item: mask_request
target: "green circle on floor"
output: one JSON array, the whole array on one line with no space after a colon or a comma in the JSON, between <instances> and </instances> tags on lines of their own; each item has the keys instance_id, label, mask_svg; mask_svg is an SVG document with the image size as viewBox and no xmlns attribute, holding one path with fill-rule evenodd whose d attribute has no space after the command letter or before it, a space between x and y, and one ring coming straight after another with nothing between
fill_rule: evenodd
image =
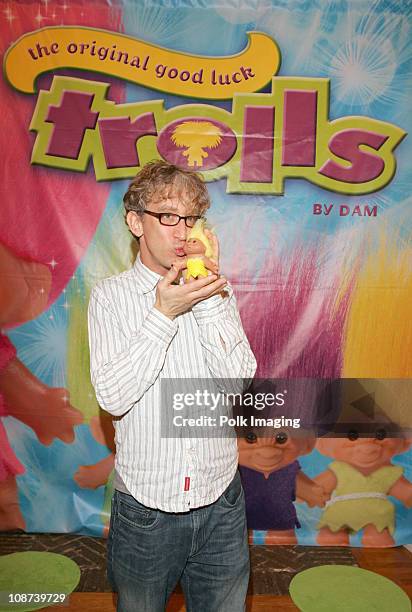
<instances>
[{"instance_id":1,"label":"green circle on floor","mask_svg":"<svg viewBox=\"0 0 412 612\"><path fill-rule=\"evenodd\" d=\"M340 565L325 565L308 569L297 574L292 580L289 587L290 594L292 599L302 612L354 612L411 612L411 603L408 596L400 587L390 580L374 572L357 567Z\"/></svg>"},{"instance_id":2,"label":"green circle on floor","mask_svg":"<svg viewBox=\"0 0 412 612\"><path fill-rule=\"evenodd\" d=\"M27 611L40 609L59 602L58 597L50 598L48 594L70 594L78 585L80 578L80 569L76 563L64 555L47 552L18 552L0 557L0 591L1 595L0 612L9 612L13 610ZM41 597L34 596L34 594L47 595L46 601ZM12 601L9 594L13 594Z\"/></svg>"}]
</instances>

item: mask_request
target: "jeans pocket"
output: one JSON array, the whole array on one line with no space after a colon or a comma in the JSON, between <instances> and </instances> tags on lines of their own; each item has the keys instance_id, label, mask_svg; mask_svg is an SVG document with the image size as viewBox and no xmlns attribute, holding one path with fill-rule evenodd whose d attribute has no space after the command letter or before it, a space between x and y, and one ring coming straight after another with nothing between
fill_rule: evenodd
<instances>
[{"instance_id":1,"label":"jeans pocket","mask_svg":"<svg viewBox=\"0 0 412 612\"><path fill-rule=\"evenodd\" d=\"M150 529L155 527L158 523L160 519L160 513L158 510L149 508L141 504L130 495L119 493L118 500L118 509L117 514L119 519L130 527L141 529Z\"/></svg>"},{"instance_id":2,"label":"jeans pocket","mask_svg":"<svg viewBox=\"0 0 412 612\"><path fill-rule=\"evenodd\" d=\"M243 490L242 486L239 472L237 472L234 478L222 495L221 498L223 504L228 507L235 507L238 502L243 494Z\"/></svg>"}]
</instances>

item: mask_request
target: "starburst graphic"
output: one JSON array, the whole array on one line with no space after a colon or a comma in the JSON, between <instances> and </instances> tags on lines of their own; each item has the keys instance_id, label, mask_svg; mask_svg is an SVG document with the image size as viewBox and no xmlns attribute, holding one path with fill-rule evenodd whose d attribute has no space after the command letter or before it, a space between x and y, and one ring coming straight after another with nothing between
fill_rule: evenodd
<instances>
[{"instance_id":1,"label":"starburst graphic","mask_svg":"<svg viewBox=\"0 0 412 612\"><path fill-rule=\"evenodd\" d=\"M67 324L66 309L55 307L34 321L21 327L10 334L18 348L18 357L36 376L51 386L60 387L65 385L66 371L66 344Z\"/></svg>"},{"instance_id":2,"label":"starburst graphic","mask_svg":"<svg viewBox=\"0 0 412 612\"><path fill-rule=\"evenodd\" d=\"M353 105L368 105L378 97L383 95L391 83L397 67L397 63L394 50L389 40L379 41L362 35L354 37L340 48L332 59L330 66L330 75L333 80L337 95L341 100Z\"/></svg>"},{"instance_id":3,"label":"starburst graphic","mask_svg":"<svg viewBox=\"0 0 412 612\"><path fill-rule=\"evenodd\" d=\"M341 104L357 107L364 107L366 112L374 101L391 105L398 105L405 92L404 84L409 77L408 65L412 59L411 47L409 43L411 33L407 15L397 14L388 9L385 13L378 10L378 2L372 2L368 12L361 11L354 3L339 7L339 16L334 23L321 24L317 37L313 37L313 46L306 58L305 70L330 78L335 98Z\"/></svg>"},{"instance_id":4,"label":"starburst graphic","mask_svg":"<svg viewBox=\"0 0 412 612\"><path fill-rule=\"evenodd\" d=\"M35 20L39 25L40 26L42 21L44 20L44 16L41 14L40 9L39 10L35 18Z\"/></svg>"},{"instance_id":5,"label":"starburst graphic","mask_svg":"<svg viewBox=\"0 0 412 612\"><path fill-rule=\"evenodd\" d=\"M256 26L274 37L280 46L284 55L281 65L287 73L330 78L332 98L337 112L341 112L339 106L362 108L367 113L373 103L398 106L409 97L410 64L412 57L410 15L412 4L396 11L396 3L388 4L384 9L381 2L372 0L367 12L355 2L342 2L338 0L324 0L321 11L317 8L299 13L295 19L291 19L291 8L285 7L277 10L276 19L257 16Z\"/></svg>"},{"instance_id":6,"label":"starburst graphic","mask_svg":"<svg viewBox=\"0 0 412 612\"><path fill-rule=\"evenodd\" d=\"M3 10L3 12L5 16L7 21L11 24L14 19L15 21L16 17L9 6L7 8Z\"/></svg>"}]
</instances>

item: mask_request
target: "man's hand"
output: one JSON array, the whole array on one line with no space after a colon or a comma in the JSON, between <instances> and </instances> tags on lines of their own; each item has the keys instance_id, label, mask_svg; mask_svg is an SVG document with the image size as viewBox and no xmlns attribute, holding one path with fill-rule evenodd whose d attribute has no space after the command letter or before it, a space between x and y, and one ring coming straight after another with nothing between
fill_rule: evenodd
<instances>
[{"instance_id":1,"label":"man's hand","mask_svg":"<svg viewBox=\"0 0 412 612\"><path fill-rule=\"evenodd\" d=\"M155 308L172 320L178 315L187 311L197 303L221 292L227 284L227 280L223 277L219 278L215 275L208 276L183 285L173 285L180 271L178 265L172 264L171 268L157 286Z\"/></svg>"},{"instance_id":2,"label":"man's hand","mask_svg":"<svg viewBox=\"0 0 412 612\"><path fill-rule=\"evenodd\" d=\"M219 244L217 236L210 230L205 228L204 232L209 240L211 244L213 253L213 255L211 258L216 264L219 268Z\"/></svg>"}]
</instances>

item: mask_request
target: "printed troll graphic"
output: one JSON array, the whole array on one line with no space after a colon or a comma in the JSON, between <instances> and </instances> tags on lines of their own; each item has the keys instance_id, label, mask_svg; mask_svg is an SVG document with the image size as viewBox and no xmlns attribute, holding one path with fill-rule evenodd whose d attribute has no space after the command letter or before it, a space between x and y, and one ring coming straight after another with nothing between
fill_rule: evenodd
<instances>
[{"instance_id":1,"label":"printed troll graphic","mask_svg":"<svg viewBox=\"0 0 412 612\"><path fill-rule=\"evenodd\" d=\"M217 126L209 122L199 121L187 121L177 126L172 135L171 139L174 144L179 147L186 147L186 150L182 153L188 160L188 166L192 167L196 166L200 167L203 166L203 158L208 158L208 153L203 149L208 148L215 148L220 144L222 140L221 136L222 132Z\"/></svg>"}]
</instances>

